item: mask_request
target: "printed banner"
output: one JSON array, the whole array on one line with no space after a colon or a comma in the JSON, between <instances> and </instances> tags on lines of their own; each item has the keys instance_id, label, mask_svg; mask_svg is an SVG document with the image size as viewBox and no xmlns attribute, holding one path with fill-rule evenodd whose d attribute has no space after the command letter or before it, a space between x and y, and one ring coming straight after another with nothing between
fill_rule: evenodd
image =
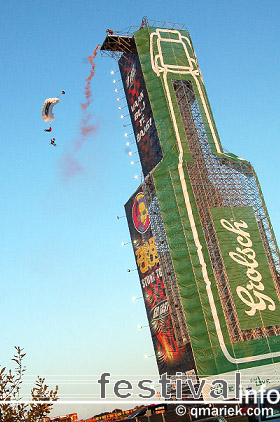
<instances>
[{"instance_id":1,"label":"printed banner","mask_svg":"<svg viewBox=\"0 0 280 422\"><path fill-rule=\"evenodd\" d=\"M121 58L119 62L119 66L125 92L135 137L144 176L145 176L161 161L163 157L153 116L150 103L145 84L138 56L135 54L131 54L125 53Z\"/></svg>"},{"instance_id":2,"label":"printed banner","mask_svg":"<svg viewBox=\"0 0 280 422\"><path fill-rule=\"evenodd\" d=\"M253 208L249 207L237 207L235 208L212 208L211 212L228 279L233 297L240 324L241 330L250 329L265 326L272 326L280 323L279 316L280 307L265 251L263 245Z\"/></svg>"},{"instance_id":3,"label":"printed banner","mask_svg":"<svg viewBox=\"0 0 280 422\"><path fill-rule=\"evenodd\" d=\"M189 343L183 347L179 348L176 340L162 273L151 228L149 216L143 192L140 187L125 206L126 214L131 237L144 300L158 366L160 375L166 372L169 374L174 374L178 371L188 371L193 368L193 362Z\"/></svg>"}]
</instances>

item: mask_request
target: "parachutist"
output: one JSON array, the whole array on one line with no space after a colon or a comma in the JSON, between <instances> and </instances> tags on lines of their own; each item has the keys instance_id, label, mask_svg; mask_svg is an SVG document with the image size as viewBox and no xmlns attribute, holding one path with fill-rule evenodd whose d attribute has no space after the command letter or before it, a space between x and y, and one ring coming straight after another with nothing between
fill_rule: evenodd
<instances>
[{"instance_id":1,"label":"parachutist","mask_svg":"<svg viewBox=\"0 0 280 422\"><path fill-rule=\"evenodd\" d=\"M53 107L58 103L59 103L59 98L49 98L45 100L42 109L42 117L45 122L50 121L54 121Z\"/></svg>"},{"instance_id":2,"label":"parachutist","mask_svg":"<svg viewBox=\"0 0 280 422\"><path fill-rule=\"evenodd\" d=\"M55 139L56 138L52 138L50 142L52 144L50 145L56 146Z\"/></svg>"},{"instance_id":3,"label":"parachutist","mask_svg":"<svg viewBox=\"0 0 280 422\"><path fill-rule=\"evenodd\" d=\"M51 132L52 130L51 126L50 125L49 129L44 129L45 132Z\"/></svg>"}]
</instances>

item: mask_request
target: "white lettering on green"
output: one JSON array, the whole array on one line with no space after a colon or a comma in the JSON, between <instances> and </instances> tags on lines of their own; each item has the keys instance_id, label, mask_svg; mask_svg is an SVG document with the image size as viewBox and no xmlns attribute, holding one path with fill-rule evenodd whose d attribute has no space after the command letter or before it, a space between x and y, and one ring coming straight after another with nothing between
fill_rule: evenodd
<instances>
[{"instance_id":1,"label":"white lettering on green","mask_svg":"<svg viewBox=\"0 0 280 422\"><path fill-rule=\"evenodd\" d=\"M250 309L244 311L250 316L255 315L256 311L264 311L267 307L271 311L275 311L275 302L270 297L260 291L264 291L265 287L262 282L262 276L257 269L259 264L256 259L256 254L252 247L253 246L252 241L250 238L250 234L242 229L248 229L248 225L243 221L231 223L225 219L221 219L220 222L223 227L227 230L237 234L237 242L244 248L236 247L236 252L228 252L231 259L241 265L246 267L246 274L248 278L246 286L237 286L236 293L243 303L247 305Z\"/></svg>"}]
</instances>

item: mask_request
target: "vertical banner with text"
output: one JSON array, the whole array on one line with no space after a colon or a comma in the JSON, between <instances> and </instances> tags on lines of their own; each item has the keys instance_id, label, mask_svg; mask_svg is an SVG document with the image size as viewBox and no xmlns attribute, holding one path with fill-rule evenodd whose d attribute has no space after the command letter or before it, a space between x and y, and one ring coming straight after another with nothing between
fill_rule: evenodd
<instances>
[{"instance_id":1,"label":"vertical banner with text","mask_svg":"<svg viewBox=\"0 0 280 422\"><path fill-rule=\"evenodd\" d=\"M186 346L179 347L176 340L166 293L164 283L163 277L152 232L148 211L145 200L144 194L140 187L125 205L125 209L139 276L149 324L160 375L166 372L169 374L174 374L178 371L188 371L191 369L190 364L190 357Z\"/></svg>"},{"instance_id":2,"label":"vertical banner with text","mask_svg":"<svg viewBox=\"0 0 280 422\"><path fill-rule=\"evenodd\" d=\"M162 160L163 156L155 124L149 99L145 85L138 55L125 53L119 61L119 66L125 92L130 115L135 136L136 142L144 176L145 176Z\"/></svg>"}]
</instances>

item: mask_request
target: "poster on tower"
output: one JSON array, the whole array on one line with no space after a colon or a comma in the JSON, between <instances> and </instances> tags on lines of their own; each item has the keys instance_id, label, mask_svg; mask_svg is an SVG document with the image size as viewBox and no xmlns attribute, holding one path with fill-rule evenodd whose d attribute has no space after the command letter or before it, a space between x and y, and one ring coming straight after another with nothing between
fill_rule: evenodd
<instances>
[{"instance_id":1,"label":"poster on tower","mask_svg":"<svg viewBox=\"0 0 280 422\"><path fill-rule=\"evenodd\" d=\"M119 66L129 111L138 151L144 176L145 176L162 160L163 156L154 119L141 68L138 56L136 54L126 53L122 55L119 61Z\"/></svg>"},{"instance_id":2,"label":"poster on tower","mask_svg":"<svg viewBox=\"0 0 280 422\"><path fill-rule=\"evenodd\" d=\"M255 216L253 208L249 207L244 207L226 208L220 207L211 209L212 216L229 283L241 330L245 330L254 329L262 327L271 327L279 325L280 306L276 290L270 270L269 265L261 239L260 233Z\"/></svg>"},{"instance_id":3,"label":"poster on tower","mask_svg":"<svg viewBox=\"0 0 280 422\"><path fill-rule=\"evenodd\" d=\"M176 340L169 306L164 283L163 276L158 257L154 238L152 232L148 210L145 199L144 193L140 187L125 205L125 210L129 228L143 296L153 343L157 362L160 374L167 373L171 375L179 371L187 372L193 368L193 362L188 345L179 348Z\"/></svg>"}]
</instances>

